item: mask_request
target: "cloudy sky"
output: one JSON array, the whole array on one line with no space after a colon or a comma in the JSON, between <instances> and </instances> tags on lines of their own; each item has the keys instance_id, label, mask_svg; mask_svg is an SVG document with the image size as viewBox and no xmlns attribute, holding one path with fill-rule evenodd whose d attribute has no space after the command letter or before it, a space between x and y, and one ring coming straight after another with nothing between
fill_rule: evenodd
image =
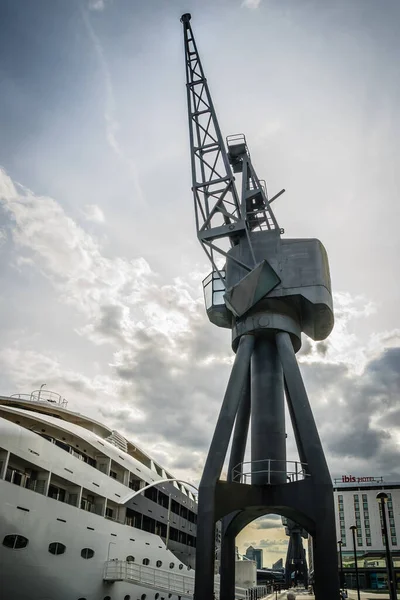
<instances>
[{"instance_id":1,"label":"cloudy sky","mask_svg":"<svg viewBox=\"0 0 400 600\"><path fill-rule=\"evenodd\" d=\"M398 27L400 6L396 0L200 0L2 0L0 11L0 167L0 319L2 338L0 353L0 393L29 392L43 383L69 400L69 407L105 422L139 444L180 477L198 483L232 362L229 332L211 325L204 314L201 281L210 269L195 236L188 141L181 14L189 11L224 135L245 131L259 177L265 178L272 194L285 187L287 191L273 206L287 237L319 237L329 251L337 325L326 343L314 344L305 339L299 359L333 478L344 474L383 475L388 479L400 479L400 374L399 194L400 80ZM242 552L249 543L262 546L266 565L285 555L285 537L275 518L268 517L244 530L237 541ZM292 430L288 422L288 458L296 458Z\"/></svg>"}]
</instances>

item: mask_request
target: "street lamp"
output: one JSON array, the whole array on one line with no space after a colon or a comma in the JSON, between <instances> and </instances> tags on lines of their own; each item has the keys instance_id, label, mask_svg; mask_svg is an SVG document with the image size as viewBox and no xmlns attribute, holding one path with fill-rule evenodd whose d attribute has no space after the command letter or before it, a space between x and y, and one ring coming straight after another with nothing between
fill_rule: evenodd
<instances>
[{"instance_id":1,"label":"street lamp","mask_svg":"<svg viewBox=\"0 0 400 600\"><path fill-rule=\"evenodd\" d=\"M354 525L349 528L352 532L353 542L354 558L355 564L356 584L357 590L358 600L360 600L360 596L359 579L357 561L356 544L355 533L357 529L358 528Z\"/></svg>"},{"instance_id":2,"label":"street lamp","mask_svg":"<svg viewBox=\"0 0 400 600\"><path fill-rule=\"evenodd\" d=\"M384 492L379 492L376 497L381 504L381 510L383 527L382 532L385 539L386 561L388 580L388 584L390 600L396 600L397 598L396 586L394 578L393 565L389 545L388 531L387 527L386 514L385 504L388 499L388 495Z\"/></svg>"},{"instance_id":3,"label":"street lamp","mask_svg":"<svg viewBox=\"0 0 400 600\"><path fill-rule=\"evenodd\" d=\"M343 569L342 550L342 544L343 544L342 540L339 540L338 543L339 547L340 565L340 586L343 591L344 588L344 576Z\"/></svg>"}]
</instances>

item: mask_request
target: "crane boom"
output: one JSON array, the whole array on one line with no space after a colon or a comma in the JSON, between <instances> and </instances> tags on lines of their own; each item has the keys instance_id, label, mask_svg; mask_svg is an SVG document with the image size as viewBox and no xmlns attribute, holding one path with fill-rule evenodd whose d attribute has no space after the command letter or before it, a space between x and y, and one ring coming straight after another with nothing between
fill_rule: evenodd
<instances>
[{"instance_id":1,"label":"crane boom","mask_svg":"<svg viewBox=\"0 0 400 600\"><path fill-rule=\"evenodd\" d=\"M187 13L181 16L184 35L187 96L192 177L192 188L194 200L197 236L224 286L224 273L216 264L216 253L235 262L250 272L256 263L251 236L252 231L266 229L279 234L283 232L279 227L270 205L284 190L269 201L265 184L257 176L251 161L244 134L228 136L226 149L190 23L191 15ZM229 248L237 245L246 236L250 254L250 264L246 263L229 253ZM242 186L240 199L235 183L234 173L242 173Z\"/></svg>"},{"instance_id":2,"label":"crane boom","mask_svg":"<svg viewBox=\"0 0 400 600\"><path fill-rule=\"evenodd\" d=\"M191 14L184 14L180 20L183 24L185 53L187 96L192 175L192 188L194 199L196 225L198 238L210 259L216 271L215 252L225 255L228 248L222 244L228 237L231 246L237 244L237 239L247 231L245 219L241 212L240 202L233 175L206 79L190 23Z\"/></svg>"}]
</instances>

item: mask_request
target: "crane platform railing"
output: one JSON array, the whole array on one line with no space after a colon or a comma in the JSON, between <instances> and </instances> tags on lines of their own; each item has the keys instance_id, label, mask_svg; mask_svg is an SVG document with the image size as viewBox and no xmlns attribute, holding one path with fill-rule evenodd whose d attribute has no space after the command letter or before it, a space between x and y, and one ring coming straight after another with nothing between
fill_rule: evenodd
<instances>
[{"instance_id":1,"label":"crane platform railing","mask_svg":"<svg viewBox=\"0 0 400 600\"><path fill-rule=\"evenodd\" d=\"M263 459L261 460L244 462L236 465L232 471L232 478L234 482L247 484L251 482L252 475L266 474L266 479L265 484L270 486L275 474L280 474L285 473L288 483L302 480L309 476L307 463L303 463L296 461L285 461L273 459Z\"/></svg>"}]
</instances>

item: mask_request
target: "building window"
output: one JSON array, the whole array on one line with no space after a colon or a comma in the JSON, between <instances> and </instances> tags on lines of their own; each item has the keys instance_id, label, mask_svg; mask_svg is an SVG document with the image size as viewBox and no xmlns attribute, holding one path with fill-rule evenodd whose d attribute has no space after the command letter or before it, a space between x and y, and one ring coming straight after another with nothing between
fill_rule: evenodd
<instances>
[{"instance_id":1,"label":"building window","mask_svg":"<svg viewBox=\"0 0 400 600\"><path fill-rule=\"evenodd\" d=\"M396 537L392 537L391 539L392 543L393 546L397 546L397 539Z\"/></svg>"},{"instance_id":2,"label":"building window","mask_svg":"<svg viewBox=\"0 0 400 600\"><path fill-rule=\"evenodd\" d=\"M13 534L15 535L6 535L3 540L3 542L2 542L4 546L13 549L20 549L25 548L28 544L29 540L25 537L20 535Z\"/></svg>"},{"instance_id":3,"label":"building window","mask_svg":"<svg viewBox=\"0 0 400 600\"><path fill-rule=\"evenodd\" d=\"M49 553L50 553L54 555L59 555L65 553L66 547L65 545L59 542L53 542L49 544L48 549Z\"/></svg>"},{"instance_id":4,"label":"building window","mask_svg":"<svg viewBox=\"0 0 400 600\"><path fill-rule=\"evenodd\" d=\"M95 553L94 554L94 550L90 548L85 548L81 550L81 557L85 559L89 559L93 557Z\"/></svg>"},{"instance_id":5,"label":"building window","mask_svg":"<svg viewBox=\"0 0 400 600\"><path fill-rule=\"evenodd\" d=\"M126 558L127 563L128 562L133 562L131 563L135 562L135 560L134 556L130 555L129 554Z\"/></svg>"},{"instance_id":6,"label":"building window","mask_svg":"<svg viewBox=\"0 0 400 600\"><path fill-rule=\"evenodd\" d=\"M371 546L371 540L369 539L366 540L366 545L369 546Z\"/></svg>"}]
</instances>

